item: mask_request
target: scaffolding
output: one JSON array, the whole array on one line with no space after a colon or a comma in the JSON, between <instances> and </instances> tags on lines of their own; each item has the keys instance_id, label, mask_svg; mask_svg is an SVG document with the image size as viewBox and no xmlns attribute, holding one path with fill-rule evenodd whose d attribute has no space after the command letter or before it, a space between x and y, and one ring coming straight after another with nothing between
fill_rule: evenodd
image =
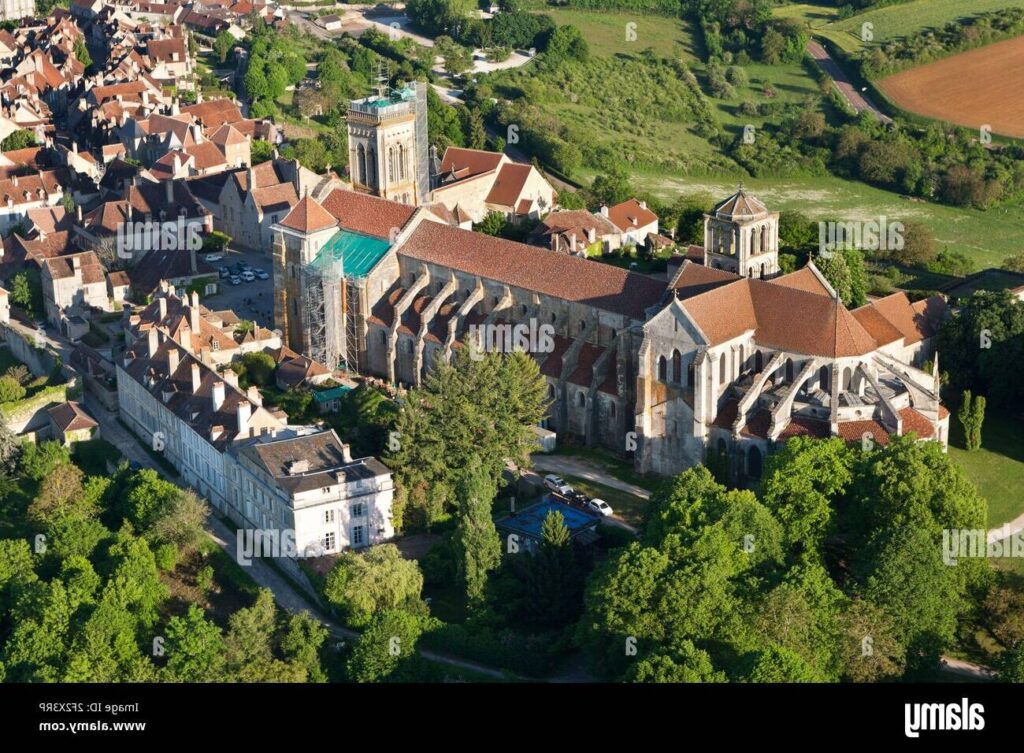
<instances>
[{"instance_id":1,"label":"scaffolding","mask_svg":"<svg viewBox=\"0 0 1024 753\"><path fill-rule=\"evenodd\" d=\"M416 101L414 129L415 142L416 176L417 197L415 202L420 206L430 202L430 166L429 161L427 84L423 82L415 82Z\"/></svg>"},{"instance_id":2,"label":"scaffolding","mask_svg":"<svg viewBox=\"0 0 1024 753\"><path fill-rule=\"evenodd\" d=\"M310 358L333 369L338 367L346 355L345 332L343 325L342 297L343 273L340 260L330 259L323 262L306 265L302 271L302 282L304 318L303 327L307 339L306 352Z\"/></svg>"}]
</instances>

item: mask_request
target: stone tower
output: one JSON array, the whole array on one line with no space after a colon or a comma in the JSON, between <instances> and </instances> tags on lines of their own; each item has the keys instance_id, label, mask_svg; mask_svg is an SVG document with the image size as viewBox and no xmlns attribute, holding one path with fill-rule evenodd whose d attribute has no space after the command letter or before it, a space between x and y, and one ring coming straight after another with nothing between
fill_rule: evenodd
<instances>
[{"instance_id":1,"label":"stone tower","mask_svg":"<svg viewBox=\"0 0 1024 753\"><path fill-rule=\"evenodd\" d=\"M424 203L429 185L427 162L425 89L421 92L418 85L390 91L381 85L378 94L350 102L347 122L350 156L350 174L354 188L387 199L413 205Z\"/></svg>"},{"instance_id":2,"label":"stone tower","mask_svg":"<svg viewBox=\"0 0 1024 753\"><path fill-rule=\"evenodd\" d=\"M723 269L745 277L770 279L779 273L778 247L779 223L779 212L769 212L763 203L740 188L737 192L714 207L711 213L704 215L704 266Z\"/></svg>"}]
</instances>

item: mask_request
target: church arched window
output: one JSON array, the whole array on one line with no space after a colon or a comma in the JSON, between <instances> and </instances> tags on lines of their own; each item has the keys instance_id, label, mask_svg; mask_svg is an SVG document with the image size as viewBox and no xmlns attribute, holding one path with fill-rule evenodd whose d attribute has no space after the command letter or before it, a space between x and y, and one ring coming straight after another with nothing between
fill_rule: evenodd
<instances>
[{"instance_id":1,"label":"church arched window","mask_svg":"<svg viewBox=\"0 0 1024 753\"><path fill-rule=\"evenodd\" d=\"M403 144L398 146L398 158L399 162L398 167L399 171L399 175L402 180L405 180L406 176L406 152Z\"/></svg>"},{"instance_id":2,"label":"church arched window","mask_svg":"<svg viewBox=\"0 0 1024 753\"><path fill-rule=\"evenodd\" d=\"M821 390L830 394L830 386L829 367L826 364L819 369L819 381Z\"/></svg>"},{"instance_id":3,"label":"church arched window","mask_svg":"<svg viewBox=\"0 0 1024 753\"><path fill-rule=\"evenodd\" d=\"M726 355L724 352L720 355L719 364L719 380L720 384L725 384L727 380L727 371L726 373L727 366Z\"/></svg>"},{"instance_id":4,"label":"church arched window","mask_svg":"<svg viewBox=\"0 0 1024 753\"><path fill-rule=\"evenodd\" d=\"M664 356L660 356L658 363L658 376L659 380L663 382L667 382L667 360Z\"/></svg>"},{"instance_id":5,"label":"church arched window","mask_svg":"<svg viewBox=\"0 0 1024 753\"><path fill-rule=\"evenodd\" d=\"M357 148L357 175L355 176L356 180L365 184L366 184L367 180L366 152L363 145L359 144Z\"/></svg>"},{"instance_id":6,"label":"church arched window","mask_svg":"<svg viewBox=\"0 0 1024 753\"><path fill-rule=\"evenodd\" d=\"M672 380L681 383L683 379L681 364L681 355L677 348L673 351L672 360Z\"/></svg>"},{"instance_id":7,"label":"church arched window","mask_svg":"<svg viewBox=\"0 0 1024 753\"><path fill-rule=\"evenodd\" d=\"M760 252L765 254L768 250L768 237L769 226L762 226L760 233Z\"/></svg>"}]
</instances>

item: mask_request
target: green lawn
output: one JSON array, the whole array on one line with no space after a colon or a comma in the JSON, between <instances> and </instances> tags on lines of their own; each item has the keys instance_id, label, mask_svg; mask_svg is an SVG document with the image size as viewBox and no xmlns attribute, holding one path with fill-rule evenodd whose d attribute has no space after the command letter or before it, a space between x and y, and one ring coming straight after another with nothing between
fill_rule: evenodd
<instances>
[{"instance_id":1,"label":"green lawn","mask_svg":"<svg viewBox=\"0 0 1024 753\"><path fill-rule=\"evenodd\" d=\"M866 11L844 20L818 26L812 22L815 33L827 37L848 52L858 51L866 44L861 38L863 23L870 23L874 43L905 36L925 28L937 29L952 21L992 11L1015 7L1024 7L1024 0L972 0L968 3L961 0L914 0L907 2Z\"/></svg>"},{"instance_id":2,"label":"green lawn","mask_svg":"<svg viewBox=\"0 0 1024 753\"><path fill-rule=\"evenodd\" d=\"M570 475L563 475L564 479L577 491L582 492L592 498L602 499L611 506L615 516L635 527L639 527L643 521L643 515L649 501L634 495Z\"/></svg>"},{"instance_id":3,"label":"green lawn","mask_svg":"<svg viewBox=\"0 0 1024 753\"><path fill-rule=\"evenodd\" d=\"M552 17L558 25L572 24L578 28L588 43L590 51L594 56L609 57L622 53L633 54L651 47L657 55L679 57L688 62L696 61L704 55L693 29L693 21L625 12L607 12L566 9L544 8L542 12Z\"/></svg>"},{"instance_id":4,"label":"green lawn","mask_svg":"<svg viewBox=\"0 0 1024 753\"><path fill-rule=\"evenodd\" d=\"M982 432L982 448L973 452L964 451L962 428L955 416L951 416L949 456L960 463L981 494L989 502L988 527L994 528L1024 513L1024 434L1021 430L1019 418L990 412L986 417ZM1014 564L1018 571L1024 572L1019 564Z\"/></svg>"}]
</instances>

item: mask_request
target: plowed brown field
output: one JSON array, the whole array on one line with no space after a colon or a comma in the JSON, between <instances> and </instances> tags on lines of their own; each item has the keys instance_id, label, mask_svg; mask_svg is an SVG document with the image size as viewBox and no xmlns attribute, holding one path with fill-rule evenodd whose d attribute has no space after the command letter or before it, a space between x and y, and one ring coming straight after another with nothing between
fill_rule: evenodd
<instances>
[{"instance_id":1,"label":"plowed brown field","mask_svg":"<svg viewBox=\"0 0 1024 753\"><path fill-rule=\"evenodd\" d=\"M892 75L878 82L879 87L894 103L908 111L974 128L989 125L993 133L1024 138L1024 36L978 48Z\"/></svg>"}]
</instances>

